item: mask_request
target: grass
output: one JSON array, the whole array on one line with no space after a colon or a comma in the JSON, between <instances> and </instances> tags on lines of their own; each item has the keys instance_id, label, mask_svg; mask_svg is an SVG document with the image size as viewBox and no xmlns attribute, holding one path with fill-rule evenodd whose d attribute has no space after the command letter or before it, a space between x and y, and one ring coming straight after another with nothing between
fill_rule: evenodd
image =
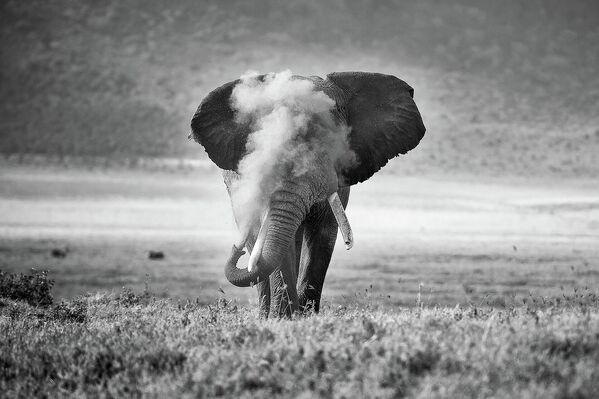
<instances>
[{"instance_id":1,"label":"grass","mask_svg":"<svg viewBox=\"0 0 599 399\"><path fill-rule=\"evenodd\" d=\"M422 301L411 307L343 306L326 307L320 315L308 315L291 320L258 320L255 311L223 298L208 306L195 302L156 298L146 289L141 294L126 289L119 293L99 293L44 307L4 298L0 302L0 388L6 397L61 396L96 397L335 397L398 397L595 398L599 393L599 298L590 292L577 291L560 299L536 298L503 307L446 307L426 306Z\"/></svg>"},{"instance_id":2,"label":"grass","mask_svg":"<svg viewBox=\"0 0 599 399\"><path fill-rule=\"evenodd\" d=\"M190 175L187 179L177 175L100 173L91 179L86 172L10 174L4 170L0 192L4 207L0 245L0 269L17 273L42 264L52 271L48 274L0 274L0 397L399 397L594 398L599 396L599 315L597 254L594 246L579 238L592 239L596 222L595 201L586 209L528 209L519 228L538 225L542 240L448 241L445 235L395 235L382 244L367 234L349 258L339 253L327 278L323 313L290 320L258 320L255 307L246 305L256 292L229 287L222 276L222 257L229 245L225 235L210 235L231 213L219 176ZM84 226L101 222L141 230L151 227L159 237L145 240L133 234L90 236L76 233ZM365 203L369 212L402 195L369 195L384 202L368 204L356 189L353 206ZM456 207L455 194L413 193L421 204L434 204L436 196ZM490 233L475 206L473 215L459 220L467 225L475 220L480 229L470 231L471 237ZM41 232L51 215L54 226L76 230L74 234L64 236ZM568 221L557 232L568 240L556 240L551 228L555 220ZM147 259L149 250L165 251L165 259L157 261ZM116 197L127 207L95 207ZM546 223L533 224L536 213L552 212ZM192 226L206 235L179 234ZM215 186L194 186L194 179L214 182ZM145 198L158 202L158 209L138 200ZM53 257L53 249L65 250L66 257ZM190 296L190 300L159 297L163 295ZM115 292L105 291L124 285L134 287ZM160 200L174 197L171 207ZM32 233L17 233L27 225ZM439 225L422 223L434 231ZM596 198L593 190L583 198ZM429 214L445 216L441 209ZM207 208L215 219L205 218ZM227 294L218 293L219 283ZM85 205L77 207L73 197Z\"/></svg>"},{"instance_id":3,"label":"grass","mask_svg":"<svg viewBox=\"0 0 599 399\"><path fill-rule=\"evenodd\" d=\"M38 272L34 270L28 276L22 273L18 274L11 274L4 271L0 270L0 295L5 298L16 300L23 300L32 305L39 305L44 306L53 303L53 298L50 292L55 281L48 278L48 272L44 271Z\"/></svg>"}]
</instances>

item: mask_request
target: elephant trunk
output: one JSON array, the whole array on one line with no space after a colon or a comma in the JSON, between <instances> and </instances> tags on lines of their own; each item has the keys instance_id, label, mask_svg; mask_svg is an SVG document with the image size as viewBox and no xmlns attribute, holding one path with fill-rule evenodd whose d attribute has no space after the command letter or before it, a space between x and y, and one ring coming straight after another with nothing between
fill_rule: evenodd
<instances>
[{"instance_id":1,"label":"elephant trunk","mask_svg":"<svg viewBox=\"0 0 599 399\"><path fill-rule=\"evenodd\" d=\"M249 273L246 269L237 269L237 263L240 257L244 254L243 247L239 248L234 244L230 255L225 265L225 275L228 281L234 285L240 287L247 287L255 283L264 279L264 276L259 276L256 268L253 273Z\"/></svg>"},{"instance_id":2,"label":"elephant trunk","mask_svg":"<svg viewBox=\"0 0 599 399\"><path fill-rule=\"evenodd\" d=\"M247 287L266 280L276 269L280 264L295 237L296 230L304 219L312 203L301 196L290 191L281 190L274 193L267 214L262 223L247 269L237 269L237 263L240 257L245 253L242 249L244 245L233 245L231 254L225 266L225 275L229 282L238 287Z\"/></svg>"}]
</instances>

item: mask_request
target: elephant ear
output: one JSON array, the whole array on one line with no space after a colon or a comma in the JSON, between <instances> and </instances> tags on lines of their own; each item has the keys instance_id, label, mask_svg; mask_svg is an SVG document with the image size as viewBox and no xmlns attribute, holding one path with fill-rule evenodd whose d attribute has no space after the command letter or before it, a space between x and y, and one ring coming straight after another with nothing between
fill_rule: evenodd
<instances>
[{"instance_id":1,"label":"elephant ear","mask_svg":"<svg viewBox=\"0 0 599 399\"><path fill-rule=\"evenodd\" d=\"M192 132L190 136L204 147L209 157L219 168L227 170L236 170L240 159L244 156L248 136L251 131L250 121L238 122L235 117L235 111L231 105L231 95L234 88L242 80L238 79L223 85L209 93L202 101L191 121ZM260 75L256 78L263 82L265 75Z\"/></svg>"},{"instance_id":2,"label":"elephant ear","mask_svg":"<svg viewBox=\"0 0 599 399\"><path fill-rule=\"evenodd\" d=\"M346 185L352 185L366 180L383 167L391 159L400 154L405 154L417 146L426 130L419 112L413 99L413 89L408 84L394 76L375 73L355 72L342 72L327 74L327 80L339 89L341 94L336 95L338 108L345 117L350 128L349 143L352 150L357 154L358 162L340 171Z\"/></svg>"}]
</instances>

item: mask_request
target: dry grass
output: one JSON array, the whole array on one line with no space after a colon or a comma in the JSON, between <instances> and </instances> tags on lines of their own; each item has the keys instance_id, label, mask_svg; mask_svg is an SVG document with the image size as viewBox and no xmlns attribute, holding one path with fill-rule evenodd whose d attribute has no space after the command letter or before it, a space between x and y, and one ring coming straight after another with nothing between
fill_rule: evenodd
<instances>
[{"instance_id":1,"label":"dry grass","mask_svg":"<svg viewBox=\"0 0 599 399\"><path fill-rule=\"evenodd\" d=\"M207 306L195 302L154 298L147 290L140 294L125 290L118 294L94 294L44 308L2 298L0 304L0 389L7 397L62 396L95 397L323 397L327 398L378 397L446 397L595 398L599 393L599 298L590 292L578 292L559 301L539 298L520 306L455 308L418 306L384 309L371 306L328 307L321 315L309 315L290 320L258 320L255 312L224 299Z\"/></svg>"}]
</instances>

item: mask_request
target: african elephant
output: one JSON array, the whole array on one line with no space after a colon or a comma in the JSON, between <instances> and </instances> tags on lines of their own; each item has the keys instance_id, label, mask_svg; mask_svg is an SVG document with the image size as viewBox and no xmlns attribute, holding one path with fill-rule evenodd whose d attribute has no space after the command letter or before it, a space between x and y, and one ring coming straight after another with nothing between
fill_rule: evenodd
<instances>
[{"instance_id":1,"label":"african elephant","mask_svg":"<svg viewBox=\"0 0 599 399\"><path fill-rule=\"evenodd\" d=\"M261 317L273 315L290 317L296 311L319 310L322 289L339 228L349 248L353 240L344 210L348 203L350 186L367 180L391 159L416 147L424 135L425 127L418 109L413 99L414 91L408 84L394 76L361 72L328 73L325 80L319 77L290 76L290 80L310 85L315 99L302 104L308 108L318 101L330 101L330 109L326 112L291 114L291 121L300 120L306 122L298 134L283 144L288 148L301 146L301 151L292 152L295 157L310 155L299 174L292 158L275 159L266 155L262 161L271 169L260 169L259 177L269 173L277 176L277 182L267 191L254 197L264 199L259 218L254 218L249 228L240 228L240 235L225 266L225 275L232 284L242 287L256 285L258 291ZM243 180L243 165L253 152L252 136L262 127L256 125L258 108L252 108L242 117L238 116L240 107L235 105L236 87L246 81L238 79L215 89L204 98L191 121L191 137L203 146L211 160L222 170L238 227L243 209L253 204L237 205L235 183ZM253 76L250 87L260 87L273 79L272 75ZM242 270L236 266L245 246L250 252L248 267ZM336 137L344 135L346 146L333 144ZM289 101L287 113L299 106L294 102ZM269 95L278 97L274 89ZM320 140L327 135L329 141ZM344 148L341 154L337 147Z\"/></svg>"}]
</instances>

